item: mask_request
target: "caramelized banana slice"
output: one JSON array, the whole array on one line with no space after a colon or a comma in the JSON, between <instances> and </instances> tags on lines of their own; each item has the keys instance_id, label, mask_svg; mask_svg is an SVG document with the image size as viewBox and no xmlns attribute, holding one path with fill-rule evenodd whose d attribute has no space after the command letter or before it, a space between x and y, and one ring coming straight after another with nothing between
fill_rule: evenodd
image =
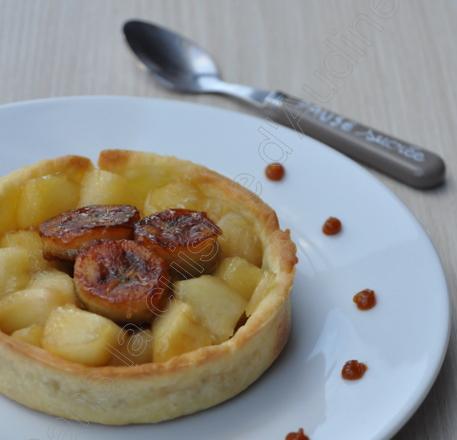
<instances>
[{"instance_id":1,"label":"caramelized banana slice","mask_svg":"<svg viewBox=\"0 0 457 440\"><path fill-rule=\"evenodd\" d=\"M86 244L95 240L105 239L116 240L133 238L133 226L140 218L139 212L135 207L128 205L92 205L63 213L42 223L39 228L43 243L43 256L48 259L54 258L72 261L76 258L78 251Z\"/></svg>"},{"instance_id":2,"label":"caramelized banana slice","mask_svg":"<svg viewBox=\"0 0 457 440\"><path fill-rule=\"evenodd\" d=\"M132 240L110 240L95 243L81 250L76 258L74 274L74 278L77 294L81 302L91 311L109 318L117 322L126 322L139 323L151 320L167 306L166 302L170 284L166 262L152 251L144 246Z\"/></svg>"},{"instance_id":3,"label":"caramelized banana slice","mask_svg":"<svg viewBox=\"0 0 457 440\"><path fill-rule=\"evenodd\" d=\"M154 251L168 262L174 275L183 278L196 277L213 269L219 251L218 236L222 233L221 229L208 218L206 213L184 209L169 209L144 218L135 225L135 239Z\"/></svg>"}]
</instances>

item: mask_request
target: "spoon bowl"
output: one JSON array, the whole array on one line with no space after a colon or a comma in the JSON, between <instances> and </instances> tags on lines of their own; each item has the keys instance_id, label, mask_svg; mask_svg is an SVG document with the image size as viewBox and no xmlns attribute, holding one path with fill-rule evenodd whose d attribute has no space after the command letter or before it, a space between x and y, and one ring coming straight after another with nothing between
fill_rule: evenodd
<instances>
[{"instance_id":1,"label":"spoon bowl","mask_svg":"<svg viewBox=\"0 0 457 440\"><path fill-rule=\"evenodd\" d=\"M180 92L193 93L201 93L208 92L207 83L220 81L220 74L214 61L208 53L192 41L169 30L153 24L135 20L125 22L123 29L126 40L131 49L141 61L156 77L164 86Z\"/></svg>"}]
</instances>

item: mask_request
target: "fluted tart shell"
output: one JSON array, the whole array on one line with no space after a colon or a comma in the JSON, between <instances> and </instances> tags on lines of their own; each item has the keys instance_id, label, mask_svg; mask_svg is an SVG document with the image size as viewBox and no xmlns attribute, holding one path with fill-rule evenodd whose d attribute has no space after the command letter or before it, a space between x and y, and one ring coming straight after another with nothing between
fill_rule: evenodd
<instances>
[{"instance_id":1,"label":"fluted tart shell","mask_svg":"<svg viewBox=\"0 0 457 440\"><path fill-rule=\"evenodd\" d=\"M238 394L259 378L280 354L288 339L291 323L291 310L290 295L296 261L296 249L287 230L281 230L275 212L258 197L235 182L202 166L172 157L165 157L154 154L120 150L108 150L101 153L98 163L99 168L128 176L130 170L147 169L151 175L178 178L183 182L191 182L206 198L218 201L222 209L242 213L254 226L263 247L262 265L275 275L274 286L248 319L231 338L220 344L204 347L172 358L165 362L154 362L132 366L115 366L89 367L64 360L42 349L20 341L0 331L0 393L28 407L53 415L70 419L113 425L159 422L188 414L214 406ZM41 162L14 172L0 179L0 205L3 196L20 189L29 179L50 174L61 174L78 183L93 166L87 157L67 156ZM207 212L210 217L219 215L216 210Z\"/></svg>"}]
</instances>

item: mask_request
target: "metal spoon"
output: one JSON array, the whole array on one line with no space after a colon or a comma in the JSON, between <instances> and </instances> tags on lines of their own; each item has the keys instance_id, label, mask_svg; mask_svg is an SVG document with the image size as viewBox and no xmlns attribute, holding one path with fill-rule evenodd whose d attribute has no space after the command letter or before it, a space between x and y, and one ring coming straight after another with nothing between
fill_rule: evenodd
<instances>
[{"instance_id":1,"label":"metal spoon","mask_svg":"<svg viewBox=\"0 0 457 440\"><path fill-rule=\"evenodd\" d=\"M437 155L422 148L397 139L332 112L324 109L318 105L294 98L278 91L267 91L243 85L233 84L223 81L215 63L209 54L189 39L162 27L150 23L134 20L126 22L123 28L127 42L131 49L162 85L175 91L187 93L209 93L225 95L238 99L255 107L263 116L302 132L329 145L343 153L408 185L419 188L429 188L438 185L444 181L445 167L443 160Z\"/></svg>"}]
</instances>

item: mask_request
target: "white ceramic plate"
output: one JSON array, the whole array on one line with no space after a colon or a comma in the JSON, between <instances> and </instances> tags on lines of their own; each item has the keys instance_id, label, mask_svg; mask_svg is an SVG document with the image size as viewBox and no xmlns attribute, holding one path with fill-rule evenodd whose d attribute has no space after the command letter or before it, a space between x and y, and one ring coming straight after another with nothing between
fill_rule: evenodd
<instances>
[{"instance_id":1,"label":"white ceramic plate","mask_svg":"<svg viewBox=\"0 0 457 440\"><path fill-rule=\"evenodd\" d=\"M0 107L0 174L39 160L69 153L94 157L103 148L128 148L176 155L208 166L249 186L276 210L283 226L291 229L298 248L300 260L293 295L293 330L289 344L272 368L255 384L239 396L210 410L162 424L111 428L61 420L26 409L4 398L0 399L2 438L36 440L212 439L225 440L282 440L288 432L303 427L312 440L346 439L361 440L389 438L404 424L424 398L439 371L448 342L449 320L448 294L440 263L429 239L408 210L383 186L360 166L322 144L288 129L271 125L265 121L231 112L177 102L123 97L58 98ZM349 358L365 361L370 368L363 380L353 383L344 382L340 376L341 367ZM352 302L352 294L364 288L376 289L379 302L374 310L359 312ZM268 182L263 176L265 160L284 161L288 177L281 183ZM328 237L320 232L323 221L330 215L341 217L345 230L340 236Z\"/></svg>"}]
</instances>

